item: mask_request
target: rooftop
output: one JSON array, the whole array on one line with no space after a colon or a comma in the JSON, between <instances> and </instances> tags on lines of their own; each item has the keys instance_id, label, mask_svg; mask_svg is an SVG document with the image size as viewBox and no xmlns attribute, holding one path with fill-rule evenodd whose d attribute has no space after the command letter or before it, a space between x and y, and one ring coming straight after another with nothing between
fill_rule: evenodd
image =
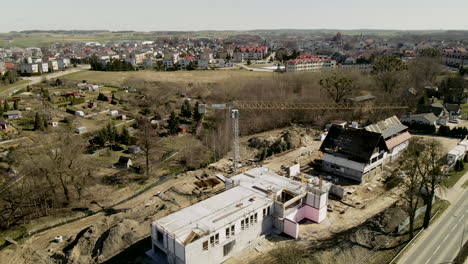
<instances>
[{"instance_id":1,"label":"rooftop","mask_svg":"<svg viewBox=\"0 0 468 264\"><path fill-rule=\"evenodd\" d=\"M334 125L332 125L327 135L320 148L321 152L329 153L333 155L343 156L351 160L359 162L368 162L377 147L381 150L388 150L384 140L380 133L371 132L364 129L344 128Z\"/></svg>"},{"instance_id":2,"label":"rooftop","mask_svg":"<svg viewBox=\"0 0 468 264\"><path fill-rule=\"evenodd\" d=\"M201 237L221 228L239 219L249 212L260 208L270 203L272 199L260 194L255 191L243 186L236 186L219 194L176 212L161 219L155 221L156 225L165 229L169 233L173 234L181 243L188 237L190 233L195 232Z\"/></svg>"},{"instance_id":3,"label":"rooftop","mask_svg":"<svg viewBox=\"0 0 468 264\"><path fill-rule=\"evenodd\" d=\"M226 180L239 184L221 193L169 215L154 222L158 227L162 228L167 232L175 236L178 241L182 243L194 232L199 238L209 234L243 217L249 213L271 204L274 199L273 194L286 189L295 194L303 193L306 189L306 185L273 173L262 167L263 168L256 168L234 176Z\"/></svg>"},{"instance_id":4,"label":"rooftop","mask_svg":"<svg viewBox=\"0 0 468 264\"><path fill-rule=\"evenodd\" d=\"M370 125L365 127L366 130L372 132L381 133L382 135L385 139L390 137L407 129L407 126L403 125L400 121L396 116L392 116L392 117L386 119Z\"/></svg>"}]
</instances>

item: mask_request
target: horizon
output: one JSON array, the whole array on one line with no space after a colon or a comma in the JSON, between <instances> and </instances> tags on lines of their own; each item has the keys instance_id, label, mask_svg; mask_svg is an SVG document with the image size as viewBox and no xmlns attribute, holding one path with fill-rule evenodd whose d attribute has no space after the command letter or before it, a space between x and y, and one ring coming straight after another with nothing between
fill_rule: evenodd
<instances>
[{"instance_id":1,"label":"horizon","mask_svg":"<svg viewBox=\"0 0 468 264\"><path fill-rule=\"evenodd\" d=\"M379 32L382 31L400 31L404 32L411 31L419 32L430 31L468 31L468 29L454 29L450 28L438 29L434 28L420 29L396 29L388 28L390 29L376 28L268 28L238 29L210 29L188 30L146 30L120 29L81 29L77 28L69 29L33 29L14 30L7 32L0 32L0 34L21 33L26 32L37 31L37 33L45 32L60 31L80 31L99 32L99 31L112 33L125 32L145 33L160 32L227 32L239 32L262 31L281 31L286 30L309 31L375 31Z\"/></svg>"},{"instance_id":2,"label":"horizon","mask_svg":"<svg viewBox=\"0 0 468 264\"><path fill-rule=\"evenodd\" d=\"M357 0L353 1L335 0L325 2L313 0L297 0L288 5L278 0L259 0L254 2L245 0L227 3L210 0L168 2L148 0L137 0L130 3L123 0L105 0L99 1L83 0L78 3L66 4L58 0L35 1L27 0L27 9L24 2L7 3L10 10L21 10L17 12L5 12L0 18L0 32L35 30L56 30L65 28L71 30L90 30L94 28L105 28L111 31L126 31L130 30L140 32L165 31L241 31L287 29L308 30L330 29L351 30L367 29L372 30L398 30L405 31L428 30L468 30L468 20L458 19L465 16L464 12L468 9L468 0L448 0L442 7L438 0L415 0L410 2L405 0L396 0L389 4L378 3L374 0Z\"/></svg>"}]
</instances>

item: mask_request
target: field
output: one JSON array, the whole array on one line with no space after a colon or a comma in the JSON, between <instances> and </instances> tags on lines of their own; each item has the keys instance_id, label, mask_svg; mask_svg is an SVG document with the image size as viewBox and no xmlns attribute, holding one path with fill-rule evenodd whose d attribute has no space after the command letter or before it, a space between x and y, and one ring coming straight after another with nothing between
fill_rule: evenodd
<instances>
[{"instance_id":1,"label":"field","mask_svg":"<svg viewBox=\"0 0 468 264\"><path fill-rule=\"evenodd\" d=\"M0 87L0 91L11 88L12 87L17 86L31 82L28 80L21 80L19 81L9 85L3 86L2 84Z\"/></svg>"},{"instance_id":2,"label":"field","mask_svg":"<svg viewBox=\"0 0 468 264\"><path fill-rule=\"evenodd\" d=\"M79 72L63 76L65 78L81 81L82 80L86 80L89 82L94 82L111 86L119 86L127 79L142 79L149 82L174 82L186 84L191 83L202 83L206 84L211 83L216 83L226 79L233 78L253 77L262 76L273 75L273 73L263 72L252 72L240 70L222 70L218 71L188 71L166 72L147 71L129 72L109 72L87 71Z\"/></svg>"}]
</instances>

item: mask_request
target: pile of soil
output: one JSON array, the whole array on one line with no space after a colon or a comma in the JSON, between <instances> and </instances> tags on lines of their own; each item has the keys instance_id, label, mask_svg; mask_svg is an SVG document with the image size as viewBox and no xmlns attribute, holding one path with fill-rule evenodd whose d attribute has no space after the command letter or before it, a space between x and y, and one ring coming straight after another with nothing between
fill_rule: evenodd
<instances>
[{"instance_id":1,"label":"pile of soil","mask_svg":"<svg viewBox=\"0 0 468 264\"><path fill-rule=\"evenodd\" d=\"M394 247L393 243L388 243L392 241L399 241L399 236L396 232L398 226L407 216L405 212L400 207L394 206L387 209L383 212L371 218L360 226L345 231L337 234L334 238L324 241L319 241L319 246L314 248L319 250L320 258L325 259L331 263L350 263L349 260L359 260L367 256L373 249L377 247L381 250L386 250L387 247Z\"/></svg>"}]
</instances>

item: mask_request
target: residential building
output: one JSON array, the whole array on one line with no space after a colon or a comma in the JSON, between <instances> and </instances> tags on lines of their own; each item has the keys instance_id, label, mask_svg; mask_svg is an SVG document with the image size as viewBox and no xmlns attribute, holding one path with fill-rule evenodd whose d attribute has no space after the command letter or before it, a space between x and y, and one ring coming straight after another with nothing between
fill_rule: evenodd
<instances>
[{"instance_id":1,"label":"residential building","mask_svg":"<svg viewBox=\"0 0 468 264\"><path fill-rule=\"evenodd\" d=\"M8 119L14 120L21 119L22 115L20 111L18 110L10 110L12 111L8 111L4 113L3 112L3 116L7 118Z\"/></svg>"},{"instance_id":2,"label":"residential building","mask_svg":"<svg viewBox=\"0 0 468 264\"><path fill-rule=\"evenodd\" d=\"M42 62L38 64L39 70L42 73L48 73L49 71L49 67L48 63L44 62L44 63Z\"/></svg>"},{"instance_id":3,"label":"residential building","mask_svg":"<svg viewBox=\"0 0 468 264\"><path fill-rule=\"evenodd\" d=\"M324 69L331 69L336 67L336 61L332 60L329 58L321 57L310 55L302 55L297 58L289 60L285 63L285 68L286 72L312 71L318 71Z\"/></svg>"},{"instance_id":4,"label":"residential building","mask_svg":"<svg viewBox=\"0 0 468 264\"><path fill-rule=\"evenodd\" d=\"M164 59L166 60L163 60L163 64L165 68L172 68L174 67L174 63L173 60L168 59Z\"/></svg>"},{"instance_id":5,"label":"residential building","mask_svg":"<svg viewBox=\"0 0 468 264\"><path fill-rule=\"evenodd\" d=\"M62 58L64 59L58 59L57 61L59 70L60 69L64 69L70 67L71 63L70 59L66 58Z\"/></svg>"},{"instance_id":6,"label":"residential building","mask_svg":"<svg viewBox=\"0 0 468 264\"><path fill-rule=\"evenodd\" d=\"M239 48L242 55L242 60L259 60L263 59L266 55L268 51L268 47L264 46L244 46ZM235 59L239 59L239 55L234 55Z\"/></svg>"},{"instance_id":7,"label":"residential building","mask_svg":"<svg viewBox=\"0 0 468 264\"><path fill-rule=\"evenodd\" d=\"M48 63L49 67L52 71L56 71L59 70L58 63L56 60L49 60Z\"/></svg>"},{"instance_id":8,"label":"residential building","mask_svg":"<svg viewBox=\"0 0 468 264\"><path fill-rule=\"evenodd\" d=\"M198 62L197 68L200 69L208 69L209 67L209 60L205 60L199 59Z\"/></svg>"},{"instance_id":9,"label":"residential building","mask_svg":"<svg viewBox=\"0 0 468 264\"><path fill-rule=\"evenodd\" d=\"M371 72L373 68L374 67L370 64L341 64L340 63L339 68L352 70L356 70L364 72Z\"/></svg>"},{"instance_id":10,"label":"residential building","mask_svg":"<svg viewBox=\"0 0 468 264\"><path fill-rule=\"evenodd\" d=\"M349 98L350 101L356 103L362 103L373 102L376 97L377 96L375 96L371 94L366 94L364 95L358 96L351 98Z\"/></svg>"},{"instance_id":11,"label":"residential building","mask_svg":"<svg viewBox=\"0 0 468 264\"><path fill-rule=\"evenodd\" d=\"M400 118L400 121L403 122L420 122L420 123L436 125L438 120L438 116L437 118L433 113L423 113L421 114L408 114L407 116Z\"/></svg>"},{"instance_id":12,"label":"residential building","mask_svg":"<svg viewBox=\"0 0 468 264\"><path fill-rule=\"evenodd\" d=\"M0 120L0 130L7 130L8 128L8 123L4 120Z\"/></svg>"},{"instance_id":13,"label":"residential building","mask_svg":"<svg viewBox=\"0 0 468 264\"><path fill-rule=\"evenodd\" d=\"M190 63L194 61L194 57L192 56L186 56L184 57L183 57L178 60L179 66L182 69L186 69L190 64Z\"/></svg>"},{"instance_id":14,"label":"residential building","mask_svg":"<svg viewBox=\"0 0 468 264\"><path fill-rule=\"evenodd\" d=\"M363 128L368 131L379 133L383 136L388 149L388 153L387 157L391 162L395 161L402 152L408 147L411 136L408 131L408 127L402 124L396 116L391 117L373 124Z\"/></svg>"},{"instance_id":15,"label":"residential building","mask_svg":"<svg viewBox=\"0 0 468 264\"><path fill-rule=\"evenodd\" d=\"M120 156L118 161L116 165L116 167L123 169L129 169L133 164L131 158L124 156Z\"/></svg>"},{"instance_id":16,"label":"residential building","mask_svg":"<svg viewBox=\"0 0 468 264\"><path fill-rule=\"evenodd\" d=\"M142 65L143 67L148 69L153 68L153 59L151 58L145 58L144 60L143 58Z\"/></svg>"},{"instance_id":17,"label":"residential building","mask_svg":"<svg viewBox=\"0 0 468 264\"><path fill-rule=\"evenodd\" d=\"M305 218L319 223L326 218L327 211L328 193L299 182L269 172L267 168L256 168L225 180L226 191L153 222L151 226L152 251L147 253L158 263L177 264L181 263L190 264L200 263L209 264L221 263L232 257L237 255L243 250L250 246L261 236L273 233L284 233L298 239L299 233L299 222Z\"/></svg>"},{"instance_id":18,"label":"residential building","mask_svg":"<svg viewBox=\"0 0 468 264\"><path fill-rule=\"evenodd\" d=\"M23 73L27 73L31 74L35 73L39 73L39 68L38 64L21 64L20 67L20 72Z\"/></svg>"},{"instance_id":19,"label":"residential building","mask_svg":"<svg viewBox=\"0 0 468 264\"><path fill-rule=\"evenodd\" d=\"M324 171L361 182L365 182L372 171L382 167L388 151L388 148L382 134L368 131L364 129L348 128L344 128L336 125L332 125L329 130L327 135L320 148L323 153L322 162L322 168Z\"/></svg>"}]
</instances>

